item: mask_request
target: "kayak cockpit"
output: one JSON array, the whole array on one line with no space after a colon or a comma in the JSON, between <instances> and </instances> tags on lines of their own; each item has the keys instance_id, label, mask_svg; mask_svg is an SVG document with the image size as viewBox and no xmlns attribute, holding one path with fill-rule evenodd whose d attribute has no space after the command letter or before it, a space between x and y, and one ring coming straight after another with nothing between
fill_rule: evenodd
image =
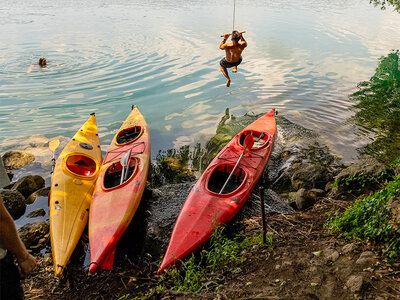
<instances>
[{"instance_id":1,"label":"kayak cockpit","mask_svg":"<svg viewBox=\"0 0 400 300\"><path fill-rule=\"evenodd\" d=\"M207 186L208 190L215 193L219 194L221 190L228 178L233 169L234 166L229 164L221 164L216 167L212 172L209 178ZM228 194L233 192L241 186L244 181L246 176L246 172L241 167L237 167L223 190L222 194Z\"/></svg>"},{"instance_id":2,"label":"kayak cockpit","mask_svg":"<svg viewBox=\"0 0 400 300\"><path fill-rule=\"evenodd\" d=\"M104 180L103 184L105 189L111 189L120 185L129 180L135 172L137 163L135 158L131 157L127 167L123 168L120 161L115 162L110 165L107 169L104 176ZM121 184L121 179L122 175L124 177ZM123 171L124 168L124 173Z\"/></svg>"},{"instance_id":3,"label":"kayak cockpit","mask_svg":"<svg viewBox=\"0 0 400 300\"><path fill-rule=\"evenodd\" d=\"M123 145L131 142L137 139L141 136L143 132L143 128L140 126L135 126L123 130L119 132L116 138L116 143L119 145Z\"/></svg>"},{"instance_id":4,"label":"kayak cockpit","mask_svg":"<svg viewBox=\"0 0 400 300\"><path fill-rule=\"evenodd\" d=\"M268 143L270 139L270 138L269 134L265 134L264 132L256 131L252 130L254 131L245 131L240 135L239 140L239 144L243 146L244 141L247 135L251 134L253 136L254 142L252 149L257 149L265 147Z\"/></svg>"},{"instance_id":5,"label":"kayak cockpit","mask_svg":"<svg viewBox=\"0 0 400 300\"><path fill-rule=\"evenodd\" d=\"M66 162L66 168L72 173L76 175L82 176L89 177L94 175L97 169L97 165L95 161L91 158L87 156L81 155L71 155L67 157Z\"/></svg>"}]
</instances>

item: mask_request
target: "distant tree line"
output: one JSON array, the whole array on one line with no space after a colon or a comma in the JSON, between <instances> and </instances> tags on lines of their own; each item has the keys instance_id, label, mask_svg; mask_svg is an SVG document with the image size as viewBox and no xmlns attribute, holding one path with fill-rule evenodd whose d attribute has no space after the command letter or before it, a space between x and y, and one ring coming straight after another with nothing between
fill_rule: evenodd
<instances>
[{"instance_id":1,"label":"distant tree line","mask_svg":"<svg viewBox=\"0 0 400 300\"><path fill-rule=\"evenodd\" d=\"M400 0L370 0L370 3L374 4L374 6L380 6L382 10L386 9L389 6L393 6L395 11L399 12L400 14Z\"/></svg>"}]
</instances>

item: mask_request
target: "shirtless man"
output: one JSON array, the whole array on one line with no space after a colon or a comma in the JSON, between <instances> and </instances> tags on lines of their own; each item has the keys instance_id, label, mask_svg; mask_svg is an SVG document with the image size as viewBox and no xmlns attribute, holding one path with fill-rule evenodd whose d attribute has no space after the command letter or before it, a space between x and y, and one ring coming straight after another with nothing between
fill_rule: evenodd
<instances>
[{"instance_id":1,"label":"shirtless man","mask_svg":"<svg viewBox=\"0 0 400 300\"><path fill-rule=\"evenodd\" d=\"M231 43L226 43L227 39L231 34L227 33L224 36L224 38L220 45L220 49L226 51L226 56L220 60L220 68L223 74L227 80L226 84L229 88L231 81L228 72L227 68L233 67L232 72L237 72L237 67L242 61L241 53L247 45L247 43L241 34L244 32L232 31Z\"/></svg>"}]
</instances>

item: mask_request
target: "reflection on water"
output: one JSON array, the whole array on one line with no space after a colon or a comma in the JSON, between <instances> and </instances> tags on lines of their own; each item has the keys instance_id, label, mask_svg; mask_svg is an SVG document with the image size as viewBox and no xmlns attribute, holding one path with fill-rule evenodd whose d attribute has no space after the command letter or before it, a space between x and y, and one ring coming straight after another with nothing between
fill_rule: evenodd
<instances>
[{"instance_id":1,"label":"reflection on water","mask_svg":"<svg viewBox=\"0 0 400 300\"><path fill-rule=\"evenodd\" d=\"M145 116L151 130L153 157L161 150L205 141L213 134L226 107L237 115L266 112L275 107L292 121L319 132L321 139L336 153L349 160L356 157L355 148L362 144L346 120L353 115L348 96L354 92L357 83L372 75L377 58L400 45L400 19L397 13L376 9L365 0L307 1L252 1L246 0L238 2L235 23L239 30L245 30L249 46L243 54L244 58L237 74L232 75L232 85L228 89L217 64L223 53L218 48L221 33L231 30L232 1L225 0L185 1L92 0L81 2L61 0L19 1L3 0L0 12L0 139L0 151L17 137L25 138L35 134L43 134L47 137L62 136L71 137L92 112L96 112L102 145L107 145L125 118L131 105L136 104ZM27 74L28 67L40 57L47 57L49 70L36 69Z\"/></svg>"},{"instance_id":2,"label":"reflection on water","mask_svg":"<svg viewBox=\"0 0 400 300\"><path fill-rule=\"evenodd\" d=\"M400 75L399 52L398 50L381 57L375 74L370 79L359 84L360 90L352 95L351 99L356 102L355 106L356 112L352 120L362 129L362 133L372 136L371 142L364 146L359 150L361 154L371 155L379 158L389 163L400 157Z\"/></svg>"}]
</instances>

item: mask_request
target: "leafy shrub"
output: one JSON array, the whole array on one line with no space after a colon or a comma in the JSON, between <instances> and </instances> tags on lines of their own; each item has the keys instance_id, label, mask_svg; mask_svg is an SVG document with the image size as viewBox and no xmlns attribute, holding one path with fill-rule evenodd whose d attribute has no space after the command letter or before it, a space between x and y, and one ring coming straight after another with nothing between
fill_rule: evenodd
<instances>
[{"instance_id":1,"label":"leafy shrub","mask_svg":"<svg viewBox=\"0 0 400 300\"><path fill-rule=\"evenodd\" d=\"M393 174L389 174L387 171L383 171L377 177L373 177L366 174L360 173L352 175L354 176L345 177L335 180L334 185L345 191L349 194L355 194L359 195L366 190L375 190L383 187L385 183L389 180L393 180Z\"/></svg>"},{"instance_id":2,"label":"leafy shrub","mask_svg":"<svg viewBox=\"0 0 400 300\"><path fill-rule=\"evenodd\" d=\"M359 238L368 240L384 246L384 252L391 258L400 256L400 224L394 224L390 219L390 214L388 202L391 197L400 197L400 176L396 176L394 180L390 182L381 190L365 198L358 200L342 214L336 212L330 219L327 224L332 231L339 233L339 236L345 237L350 239Z\"/></svg>"}]
</instances>

